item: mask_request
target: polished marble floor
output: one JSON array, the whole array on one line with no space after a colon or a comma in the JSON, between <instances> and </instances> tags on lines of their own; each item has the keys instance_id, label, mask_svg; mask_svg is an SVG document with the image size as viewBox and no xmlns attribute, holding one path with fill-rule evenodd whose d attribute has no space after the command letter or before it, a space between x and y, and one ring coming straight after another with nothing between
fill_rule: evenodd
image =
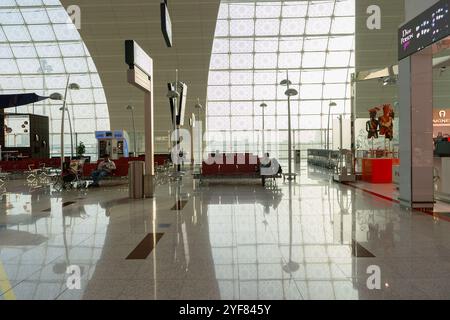
<instances>
[{"instance_id":1,"label":"polished marble floor","mask_svg":"<svg viewBox=\"0 0 450 320\"><path fill-rule=\"evenodd\" d=\"M126 186L58 192L47 186L32 186L21 180L10 180L0 192L0 299L272 299L450 299L450 222L422 213L402 209L396 204L350 186L335 184L320 170L304 166L297 169L300 174L295 184L278 182L278 187L264 190L258 182L195 183L187 174L182 181L158 186L154 199L129 200ZM133 260L127 258L148 235L163 233L158 243L148 243L154 248L147 257ZM80 281L73 280L74 274L67 273L74 267L80 272ZM79 282L80 288L72 287Z\"/></svg>"}]
</instances>

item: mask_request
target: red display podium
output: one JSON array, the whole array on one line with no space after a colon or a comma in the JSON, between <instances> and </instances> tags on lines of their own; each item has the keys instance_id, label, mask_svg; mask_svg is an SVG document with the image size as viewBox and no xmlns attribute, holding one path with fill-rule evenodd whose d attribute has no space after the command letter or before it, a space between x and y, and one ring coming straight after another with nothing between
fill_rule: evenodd
<instances>
[{"instance_id":1,"label":"red display podium","mask_svg":"<svg viewBox=\"0 0 450 320\"><path fill-rule=\"evenodd\" d=\"M391 158L362 158L362 180L366 182L377 184L388 183L393 183L392 171L393 165L397 165L400 163L399 159Z\"/></svg>"}]
</instances>

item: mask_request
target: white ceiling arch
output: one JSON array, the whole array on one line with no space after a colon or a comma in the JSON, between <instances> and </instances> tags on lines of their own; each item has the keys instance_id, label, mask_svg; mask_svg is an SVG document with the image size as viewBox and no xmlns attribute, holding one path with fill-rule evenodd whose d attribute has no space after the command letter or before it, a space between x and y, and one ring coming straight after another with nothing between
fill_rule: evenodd
<instances>
[{"instance_id":1,"label":"white ceiling arch","mask_svg":"<svg viewBox=\"0 0 450 320\"><path fill-rule=\"evenodd\" d=\"M135 39L154 59L155 98L155 124L156 136L166 136L170 127L169 107L167 97L167 82L175 80L175 68L179 69L180 80L184 81L189 85L188 95L187 114L193 113L198 96L203 104L206 99L208 71L213 38L220 0L168 0L173 28L174 48L166 48L160 25L160 0L62 0L63 6L78 5L81 9L81 28L80 33L96 64L104 86L110 112L111 128L133 131L128 111L124 108L129 104L136 106L137 122L137 130L142 132L144 127L143 118L143 95L136 89L131 87L126 80L126 65L124 61L124 39ZM156 141L157 152L167 152L167 143Z\"/></svg>"}]
</instances>

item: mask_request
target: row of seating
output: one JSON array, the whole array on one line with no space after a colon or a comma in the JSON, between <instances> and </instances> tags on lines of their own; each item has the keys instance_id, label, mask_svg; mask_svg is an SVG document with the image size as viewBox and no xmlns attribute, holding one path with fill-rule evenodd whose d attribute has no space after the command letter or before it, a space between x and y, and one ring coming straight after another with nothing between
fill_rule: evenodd
<instances>
[{"instance_id":1,"label":"row of seating","mask_svg":"<svg viewBox=\"0 0 450 320\"><path fill-rule=\"evenodd\" d=\"M120 158L116 160L112 160L115 164L117 169L113 171L112 176L115 177L124 177L128 176L129 162L138 161L145 161L145 157L144 156L140 156L138 157ZM95 163L85 163L83 167L83 177L89 177L92 175L93 171L97 170L98 166L102 161L102 159L100 159Z\"/></svg>"},{"instance_id":2,"label":"row of seating","mask_svg":"<svg viewBox=\"0 0 450 320\"><path fill-rule=\"evenodd\" d=\"M258 156L251 154L248 153L244 154L210 154L208 160L202 163L202 176L254 176L259 174L260 170L260 160Z\"/></svg>"},{"instance_id":3,"label":"row of seating","mask_svg":"<svg viewBox=\"0 0 450 320\"><path fill-rule=\"evenodd\" d=\"M16 172L18 173L27 171L31 168L36 169L44 167L51 168L56 168L60 167L60 162L61 164L60 158L52 158L50 159L26 159L15 161L0 161L0 165L1 171L6 172Z\"/></svg>"},{"instance_id":4,"label":"row of seating","mask_svg":"<svg viewBox=\"0 0 450 320\"><path fill-rule=\"evenodd\" d=\"M37 169L42 167L53 168L60 168L61 164L61 158L51 158L49 159L26 159L14 161L0 161L0 165L1 171L6 172L16 172L18 173L27 171L31 168ZM145 161L145 156L141 156L133 158L121 158L114 161L118 167L117 174L121 176L124 176L128 174L128 163L131 161ZM158 154L154 156L155 164L160 165L164 165L169 159L169 154ZM97 163L85 163L86 173L89 175L97 166L100 161L97 161ZM70 161L70 157L66 157L66 161Z\"/></svg>"}]
</instances>

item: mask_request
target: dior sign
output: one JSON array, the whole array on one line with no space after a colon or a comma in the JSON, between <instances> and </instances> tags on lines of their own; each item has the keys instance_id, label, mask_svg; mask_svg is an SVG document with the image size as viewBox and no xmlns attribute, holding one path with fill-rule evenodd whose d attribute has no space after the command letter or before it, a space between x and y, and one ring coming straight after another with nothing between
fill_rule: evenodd
<instances>
[{"instance_id":1,"label":"dior sign","mask_svg":"<svg viewBox=\"0 0 450 320\"><path fill-rule=\"evenodd\" d=\"M398 31L398 43L399 47L398 52L398 59L401 60L424 49L442 39L450 35L450 27L449 29L450 15L449 10L450 4L450 0L442 0L437 3L410 21L401 26Z\"/></svg>"}]
</instances>

